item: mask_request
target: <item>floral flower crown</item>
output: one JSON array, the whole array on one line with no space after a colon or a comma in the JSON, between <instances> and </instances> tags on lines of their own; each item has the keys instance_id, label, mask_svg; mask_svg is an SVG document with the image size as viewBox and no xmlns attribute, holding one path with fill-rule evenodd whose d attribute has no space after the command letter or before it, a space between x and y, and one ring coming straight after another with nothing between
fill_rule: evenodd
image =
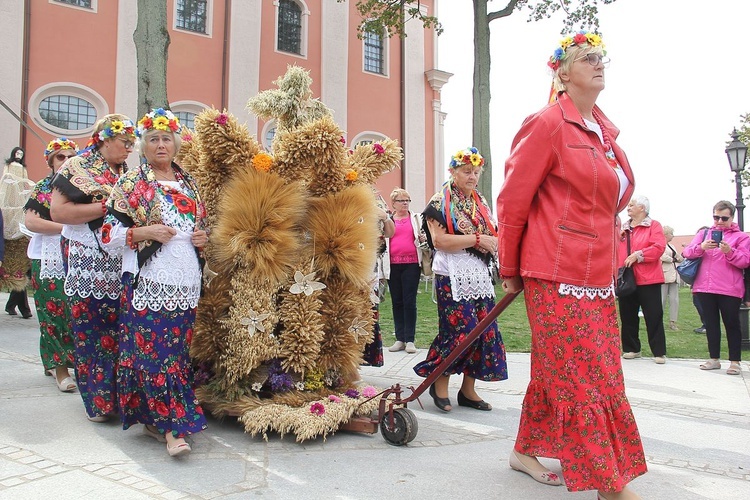
<instances>
[{"instance_id":1,"label":"floral flower crown","mask_svg":"<svg viewBox=\"0 0 750 500\"><path fill-rule=\"evenodd\" d=\"M53 140L49 142L44 152L45 159L47 159L51 154L60 150L70 149L78 153L78 146L74 141L70 140L65 137L61 137Z\"/></svg>"},{"instance_id":2,"label":"floral flower crown","mask_svg":"<svg viewBox=\"0 0 750 500\"><path fill-rule=\"evenodd\" d=\"M139 120L137 125L136 134L139 138L149 131L156 130L179 133L182 128L177 117L169 110L166 110L162 108L156 108L145 115Z\"/></svg>"},{"instance_id":3,"label":"floral flower crown","mask_svg":"<svg viewBox=\"0 0 750 500\"><path fill-rule=\"evenodd\" d=\"M561 63L567 56L567 49L572 46L581 46L585 44L588 44L593 47L601 46L602 50L605 46L600 35L588 31L582 30L572 36L568 36L562 39L547 63L547 64L554 72L559 68ZM606 50L603 51L603 55L606 55Z\"/></svg>"},{"instance_id":4,"label":"floral flower crown","mask_svg":"<svg viewBox=\"0 0 750 500\"><path fill-rule=\"evenodd\" d=\"M113 120L98 133L93 136L92 139L95 144L103 141L106 139L112 138L118 135L135 136L135 127L132 121L128 119L124 120Z\"/></svg>"},{"instance_id":5,"label":"floral flower crown","mask_svg":"<svg viewBox=\"0 0 750 500\"><path fill-rule=\"evenodd\" d=\"M484 159L476 147L469 147L454 154L450 162L450 168L456 168L465 165L470 165L476 167L483 167L485 162Z\"/></svg>"}]
</instances>

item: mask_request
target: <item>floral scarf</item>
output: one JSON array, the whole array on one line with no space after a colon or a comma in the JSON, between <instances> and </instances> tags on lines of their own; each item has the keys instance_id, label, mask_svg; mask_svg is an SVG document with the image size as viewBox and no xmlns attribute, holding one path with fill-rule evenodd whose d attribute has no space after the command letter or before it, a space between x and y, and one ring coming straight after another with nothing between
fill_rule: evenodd
<instances>
[{"instance_id":1,"label":"floral scarf","mask_svg":"<svg viewBox=\"0 0 750 500\"><path fill-rule=\"evenodd\" d=\"M466 195L456 187L451 179L443 185L441 190L432 197L423 213L423 225L430 247L434 248L427 224L427 219L434 219L447 229L448 234L483 234L497 236L496 226L491 217L489 207L485 199L477 190L473 190L470 196ZM483 253L473 247L465 249L488 264L491 259L491 255Z\"/></svg>"},{"instance_id":2,"label":"floral scarf","mask_svg":"<svg viewBox=\"0 0 750 500\"><path fill-rule=\"evenodd\" d=\"M107 205L109 213L127 227L143 227L156 224L163 224L162 212L165 208L160 201L164 199L176 207L180 215L194 221L196 229L204 229L206 213L205 207L200 197L196 182L189 174L176 164L172 162L175 178L183 188L183 193L160 184L156 179L153 169L147 162L123 175L111 192ZM152 240L144 240L138 244L137 254L139 269L161 247L162 243ZM111 226L105 224L103 231L111 230ZM156 196L159 192L163 196Z\"/></svg>"},{"instance_id":3,"label":"floral scarf","mask_svg":"<svg viewBox=\"0 0 750 500\"><path fill-rule=\"evenodd\" d=\"M98 150L94 149L80 155L69 159L53 178L52 186L57 189L70 200L76 203L90 203L107 199L113 187L120 176L112 172L107 162ZM103 216L88 223L89 227L93 230L100 228L103 222ZM126 169L126 163L118 165L123 173Z\"/></svg>"},{"instance_id":4,"label":"floral scarf","mask_svg":"<svg viewBox=\"0 0 750 500\"><path fill-rule=\"evenodd\" d=\"M37 183L33 189L27 202L24 207L24 210L31 210L39 214L40 217L45 220L51 221L50 210L50 201L51 199L53 172Z\"/></svg>"}]
</instances>

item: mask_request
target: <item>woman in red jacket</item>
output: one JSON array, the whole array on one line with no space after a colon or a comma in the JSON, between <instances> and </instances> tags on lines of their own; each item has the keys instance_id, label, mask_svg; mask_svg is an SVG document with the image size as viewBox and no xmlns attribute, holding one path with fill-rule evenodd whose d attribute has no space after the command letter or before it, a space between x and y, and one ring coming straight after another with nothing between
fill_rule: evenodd
<instances>
[{"instance_id":1,"label":"woman in red jacket","mask_svg":"<svg viewBox=\"0 0 750 500\"><path fill-rule=\"evenodd\" d=\"M666 241L661 224L649 217L650 204L645 195L632 198L627 208L629 219L624 225L620 240L619 253L622 265L633 268L636 284L635 293L618 297L621 323L622 327L621 331L623 359L641 358L641 343L639 337L639 309L643 311L649 346L657 364L664 364L666 360L666 341L663 320L663 309L661 297L661 285L665 282L661 264L661 257L666 246ZM631 246L628 251L628 239Z\"/></svg>"},{"instance_id":2,"label":"woman in red jacket","mask_svg":"<svg viewBox=\"0 0 750 500\"><path fill-rule=\"evenodd\" d=\"M608 61L600 36L590 32L581 32L563 39L548 63L554 72L556 100L526 120L513 141L511 154L506 163L505 181L498 198L500 272L506 293L523 290L531 329L531 378L524 400L516 443L510 458L510 466L545 484L560 485L560 477L539 462L537 456L559 458L566 486L570 491L598 490L599 499L639 498L625 486L647 470L638 429L625 393L620 356L620 342L613 288L619 230L617 214L624 209L633 192L633 174L625 154L614 141L619 132L594 103L604 86L604 68Z\"/></svg>"}]
</instances>

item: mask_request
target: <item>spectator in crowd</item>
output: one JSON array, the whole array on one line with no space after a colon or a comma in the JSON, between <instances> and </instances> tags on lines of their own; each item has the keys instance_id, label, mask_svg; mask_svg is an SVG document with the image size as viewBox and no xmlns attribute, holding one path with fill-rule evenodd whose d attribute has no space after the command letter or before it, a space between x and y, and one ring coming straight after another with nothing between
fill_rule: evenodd
<instances>
[{"instance_id":1,"label":"spectator in crowd","mask_svg":"<svg viewBox=\"0 0 750 500\"><path fill-rule=\"evenodd\" d=\"M36 308L40 326L40 353L45 373L54 376L58 389L63 392L73 392L76 388L76 384L70 376L69 368L74 366L74 347L71 326L70 308L64 290L64 280L65 276L61 246L61 238L62 224L52 221L50 214L50 205L53 177L66 161L78 153L78 148L75 142L62 137L49 142L44 152L46 162L51 172L35 186L25 206L25 227L34 233L28 247L28 254L32 264L32 283Z\"/></svg>"},{"instance_id":2,"label":"spectator in crowd","mask_svg":"<svg viewBox=\"0 0 750 500\"><path fill-rule=\"evenodd\" d=\"M485 160L475 147L457 152L450 161L450 179L431 199L423 213L424 224L428 243L435 251L432 268L435 277L438 317L438 332L429 349L426 360L416 365L414 369L419 376L428 377L494 307L494 286L490 273L490 265L498 247L496 225L486 201L476 188ZM507 379L505 349L497 324L494 320L481 336L447 368L430 388L430 394L439 409L446 412L452 409L448 393L449 378L451 374L463 374L463 381L457 397L458 405L485 411L491 410L491 406L478 395L475 388L475 380L496 381Z\"/></svg>"},{"instance_id":3,"label":"spectator in crowd","mask_svg":"<svg viewBox=\"0 0 750 500\"><path fill-rule=\"evenodd\" d=\"M639 196L632 199L627 208L629 220L624 224L619 246L620 266L633 267L636 283L636 291L630 295L618 297L622 328L621 332L623 355L624 359L641 358L641 345L639 337L639 307L645 320L649 345L656 363L663 365L666 361L666 340L663 322L663 315L661 289L664 279L660 260L666 246L664 232L660 223L649 216L650 208L649 200L644 196Z\"/></svg>"},{"instance_id":4,"label":"spectator in crowd","mask_svg":"<svg viewBox=\"0 0 750 500\"><path fill-rule=\"evenodd\" d=\"M647 470L640 436L625 391L620 358L620 343L612 281L615 274L618 232L616 215L625 207L633 191L633 173L626 156L615 141L619 131L595 103L604 86L604 69L609 61L599 34L583 31L563 39L548 62L554 74L555 101L526 119L512 143L511 153L505 164L505 179L497 200L500 273L506 293L523 292L531 331L531 379L525 395L516 442L509 461L511 467L546 485L562 485L560 477L540 463L536 457L559 458L566 487L571 491L597 489L600 500L639 498L626 485Z\"/></svg>"},{"instance_id":5,"label":"spectator in crowd","mask_svg":"<svg viewBox=\"0 0 750 500\"><path fill-rule=\"evenodd\" d=\"M661 262L664 281L661 292L662 298L662 309L669 299L669 315L670 321L669 326L670 330L678 330L677 324L679 305L679 277L676 270L677 264L683 261L683 258L670 243L674 236L674 230L669 226L663 226L663 230L666 243L666 247L661 257Z\"/></svg>"},{"instance_id":6,"label":"spectator in crowd","mask_svg":"<svg viewBox=\"0 0 750 500\"><path fill-rule=\"evenodd\" d=\"M705 239L703 231L699 231L691 242L682 252L683 256L688 259L701 258L701 263L692 288L693 294L697 295L704 314L709 355L710 359L699 366L702 370L720 369L721 339L720 319L722 320L726 333L730 365L725 373L738 376L741 372L741 336L739 310L745 293L743 270L750 265L750 236L740 230L739 226L733 221L736 209L732 202L721 200L713 208L713 217L714 223Z\"/></svg>"},{"instance_id":7,"label":"spectator in crowd","mask_svg":"<svg viewBox=\"0 0 750 500\"><path fill-rule=\"evenodd\" d=\"M411 197L405 189L395 188L390 195L393 211L391 218L395 227L394 233L389 239L390 273L389 284L394 322L396 341L388 350L392 352L403 350L411 354L416 353L417 349L414 344L417 316L417 306L416 302L421 273L421 265L422 253L419 245L426 240L422 228L422 220L421 215L410 210Z\"/></svg>"}]
</instances>

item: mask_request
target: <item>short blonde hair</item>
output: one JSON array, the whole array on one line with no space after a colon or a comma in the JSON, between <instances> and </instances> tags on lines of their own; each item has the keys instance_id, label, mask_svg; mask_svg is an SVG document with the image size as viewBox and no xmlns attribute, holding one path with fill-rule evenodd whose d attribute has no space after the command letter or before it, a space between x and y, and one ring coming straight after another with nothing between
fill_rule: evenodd
<instances>
[{"instance_id":1,"label":"short blonde hair","mask_svg":"<svg viewBox=\"0 0 750 500\"><path fill-rule=\"evenodd\" d=\"M560 77L561 74L567 74L575 61L591 53L598 54L602 57L605 53L602 45L594 46L587 44L582 45L572 45L567 49L565 58L560 61L560 66L554 71L553 78L553 82L554 90L557 92L565 91L567 89L565 84Z\"/></svg>"},{"instance_id":2,"label":"short blonde hair","mask_svg":"<svg viewBox=\"0 0 750 500\"><path fill-rule=\"evenodd\" d=\"M396 188L390 193L390 198L392 202L396 200L400 195L403 195L410 199L410 196L408 192L404 189L400 188Z\"/></svg>"},{"instance_id":3,"label":"short blonde hair","mask_svg":"<svg viewBox=\"0 0 750 500\"><path fill-rule=\"evenodd\" d=\"M158 130L156 129L152 129L145 132L142 136L137 138L134 144L135 150L140 157L144 157L145 146L147 138L152 135L159 132L170 133L172 136L175 143L175 156L180 152L182 139L180 134L175 132Z\"/></svg>"}]
</instances>

